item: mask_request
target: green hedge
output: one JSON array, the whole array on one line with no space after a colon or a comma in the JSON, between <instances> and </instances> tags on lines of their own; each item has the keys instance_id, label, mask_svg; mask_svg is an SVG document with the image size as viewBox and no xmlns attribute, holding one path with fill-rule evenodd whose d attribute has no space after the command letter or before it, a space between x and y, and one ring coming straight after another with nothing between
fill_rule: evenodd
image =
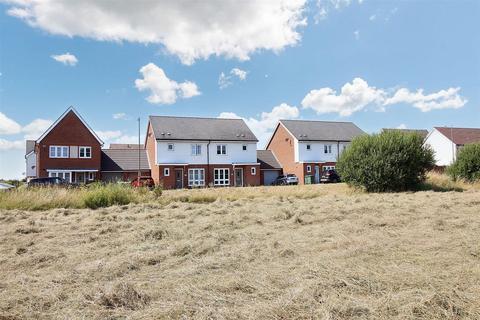
<instances>
[{"instance_id":1,"label":"green hedge","mask_svg":"<svg viewBox=\"0 0 480 320\"><path fill-rule=\"evenodd\" d=\"M337 168L342 180L350 185L363 188L369 192L380 192L414 190L425 180L426 172L434 166L434 155L431 149L423 145L423 139L420 135L413 133L406 133L395 131L387 131L380 134L366 135L360 136L354 139L351 144L341 155L337 163Z\"/></svg>"},{"instance_id":2,"label":"green hedge","mask_svg":"<svg viewBox=\"0 0 480 320\"><path fill-rule=\"evenodd\" d=\"M455 180L460 178L472 182L480 180L480 143L470 144L464 146L459 152L456 161L447 169L447 173Z\"/></svg>"}]
</instances>

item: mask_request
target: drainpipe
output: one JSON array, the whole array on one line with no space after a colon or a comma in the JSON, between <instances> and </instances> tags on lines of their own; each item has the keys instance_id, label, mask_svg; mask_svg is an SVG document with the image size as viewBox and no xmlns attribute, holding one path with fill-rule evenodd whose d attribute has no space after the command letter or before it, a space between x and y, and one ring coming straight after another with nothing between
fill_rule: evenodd
<instances>
[{"instance_id":1,"label":"drainpipe","mask_svg":"<svg viewBox=\"0 0 480 320\"><path fill-rule=\"evenodd\" d=\"M212 140L208 140L207 147L207 171L205 176L206 180L206 186L210 185L209 184L210 170L209 152L209 148L211 141Z\"/></svg>"}]
</instances>

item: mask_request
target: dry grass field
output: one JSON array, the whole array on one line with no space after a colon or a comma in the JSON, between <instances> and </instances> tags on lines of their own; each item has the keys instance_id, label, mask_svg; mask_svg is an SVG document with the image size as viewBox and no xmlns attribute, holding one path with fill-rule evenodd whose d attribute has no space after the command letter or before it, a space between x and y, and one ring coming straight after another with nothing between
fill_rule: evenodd
<instances>
[{"instance_id":1,"label":"dry grass field","mask_svg":"<svg viewBox=\"0 0 480 320\"><path fill-rule=\"evenodd\" d=\"M97 209L53 209L45 211L0 210L0 319L322 319L480 319L480 190L471 189L460 192L425 192L386 194L368 194L352 191L342 184L315 186L165 191L161 201Z\"/></svg>"}]
</instances>

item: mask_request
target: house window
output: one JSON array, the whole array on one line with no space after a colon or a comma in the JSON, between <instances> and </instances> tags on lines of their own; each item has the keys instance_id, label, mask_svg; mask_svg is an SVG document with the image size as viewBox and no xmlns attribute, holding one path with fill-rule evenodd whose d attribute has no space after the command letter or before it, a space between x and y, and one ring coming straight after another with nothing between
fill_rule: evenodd
<instances>
[{"instance_id":1,"label":"house window","mask_svg":"<svg viewBox=\"0 0 480 320\"><path fill-rule=\"evenodd\" d=\"M191 154L195 156L200 155L201 155L201 147L203 147L199 144L192 144L191 147Z\"/></svg>"},{"instance_id":2,"label":"house window","mask_svg":"<svg viewBox=\"0 0 480 320\"><path fill-rule=\"evenodd\" d=\"M170 144L172 143L168 144L167 149L169 151L173 151L174 149L174 144Z\"/></svg>"},{"instance_id":3,"label":"house window","mask_svg":"<svg viewBox=\"0 0 480 320\"><path fill-rule=\"evenodd\" d=\"M243 151L247 151L247 145L243 145L242 148Z\"/></svg>"},{"instance_id":4,"label":"house window","mask_svg":"<svg viewBox=\"0 0 480 320\"><path fill-rule=\"evenodd\" d=\"M226 155L226 145L217 145L217 155Z\"/></svg>"},{"instance_id":5,"label":"house window","mask_svg":"<svg viewBox=\"0 0 480 320\"><path fill-rule=\"evenodd\" d=\"M322 167L323 171L329 170L333 170L337 167L333 166L324 166Z\"/></svg>"},{"instance_id":6,"label":"house window","mask_svg":"<svg viewBox=\"0 0 480 320\"><path fill-rule=\"evenodd\" d=\"M83 147L79 147L79 158L91 158L91 147L89 147L81 146Z\"/></svg>"},{"instance_id":7,"label":"house window","mask_svg":"<svg viewBox=\"0 0 480 320\"><path fill-rule=\"evenodd\" d=\"M191 186L204 186L205 184L204 173L204 169L203 169L197 168L199 169L189 169L188 172L188 185Z\"/></svg>"},{"instance_id":8,"label":"house window","mask_svg":"<svg viewBox=\"0 0 480 320\"><path fill-rule=\"evenodd\" d=\"M67 146L50 146L49 151L49 157L52 158L68 158L69 156L69 147Z\"/></svg>"},{"instance_id":9,"label":"house window","mask_svg":"<svg viewBox=\"0 0 480 320\"><path fill-rule=\"evenodd\" d=\"M93 172L88 172L87 178L90 182L91 181L95 180L95 173Z\"/></svg>"},{"instance_id":10,"label":"house window","mask_svg":"<svg viewBox=\"0 0 480 320\"><path fill-rule=\"evenodd\" d=\"M311 150L311 145L309 144L307 144L306 147L307 150Z\"/></svg>"},{"instance_id":11,"label":"house window","mask_svg":"<svg viewBox=\"0 0 480 320\"><path fill-rule=\"evenodd\" d=\"M311 165L307 165L306 169L307 173L311 173Z\"/></svg>"},{"instance_id":12,"label":"house window","mask_svg":"<svg viewBox=\"0 0 480 320\"><path fill-rule=\"evenodd\" d=\"M169 168L164 168L164 176L169 176L170 175L170 171Z\"/></svg>"},{"instance_id":13,"label":"house window","mask_svg":"<svg viewBox=\"0 0 480 320\"><path fill-rule=\"evenodd\" d=\"M71 182L71 172L63 172L51 171L53 172L49 172L48 175L50 177L58 177L63 179L68 182Z\"/></svg>"},{"instance_id":14,"label":"house window","mask_svg":"<svg viewBox=\"0 0 480 320\"><path fill-rule=\"evenodd\" d=\"M229 181L229 169L227 168L223 168L225 169L214 169L214 185L219 186L225 186L230 184Z\"/></svg>"},{"instance_id":15,"label":"house window","mask_svg":"<svg viewBox=\"0 0 480 320\"><path fill-rule=\"evenodd\" d=\"M324 145L324 152L325 154L329 154L332 153L332 145Z\"/></svg>"},{"instance_id":16,"label":"house window","mask_svg":"<svg viewBox=\"0 0 480 320\"><path fill-rule=\"evenodd\" d=\"M251 175L256 175L256 168L255 167L251 167Z\"/></svg>"}]
</instances>

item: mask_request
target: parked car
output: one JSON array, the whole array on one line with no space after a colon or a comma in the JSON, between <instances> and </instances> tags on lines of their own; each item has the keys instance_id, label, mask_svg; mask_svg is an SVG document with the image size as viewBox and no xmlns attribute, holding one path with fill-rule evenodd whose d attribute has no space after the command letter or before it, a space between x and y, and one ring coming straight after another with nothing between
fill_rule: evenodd
<instances>
[{"instance_id":1,"label":"parked car","mask_svg":"<svg viewBox=\"0 0 480 320\"><path fill-rule=\"evenodd\" d=\"M320 180L320 182L325 183L337 183L341 181L340 177L336 171L337 170L331 169L323 171Z\"/></svg>"},{"instance_id":2,"label":"parked car","mask_svg":"<svg viewBox=\"0 0 480 320\"><path fill-rule=\"evenodd\" d=\"M297 185L299 181L297 176L294 174L288 174L286 175L279 175L276 180L271 184L275 185Z\"/></svg>"},{"instance_id":3,"label":"parked car","mask_svg":"<svg viewBox=\"0 0 480 320\"><path fill-rule=\"evenodd\" d=\"M7 183L1 182L0 183L0 191L7 190L11 190L15 188L15 186Z\"/></svg>"},{"instance_id":4,"label":"parked car","mask_svg":"<svg viewBox=\"0 0 480 320\"><path fill-rule=\"evenodd\" d=\"M30 180L27 184L28 187L37 187L56 186L60 186L65 187L72 186L72 184L71 184L65 180L59 177L47 177L43 178L34 178Z\"/></svg>"},{"instance_id":5,"label":"parked car","mask_svg":"<svg viewBox=\"0 0 480 320\"><path fill-rule=\"evenodd\" d=\"M153 188L155 187L154 180L150 177L140 177L140 180L138 179L137 178L131 181L131 186L134 187L144 187Z\"/></svg>"}]
</instances>

